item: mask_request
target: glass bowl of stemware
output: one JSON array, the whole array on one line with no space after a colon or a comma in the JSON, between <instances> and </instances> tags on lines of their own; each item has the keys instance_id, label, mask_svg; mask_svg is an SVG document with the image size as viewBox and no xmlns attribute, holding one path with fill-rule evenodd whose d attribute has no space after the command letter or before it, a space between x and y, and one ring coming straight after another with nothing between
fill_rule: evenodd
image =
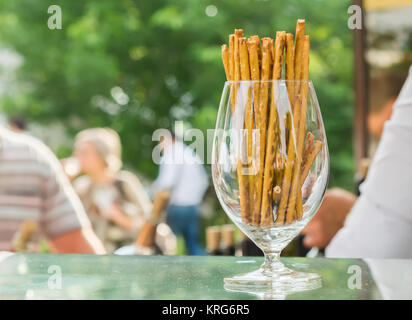
<instances>
[{"instance_id":1,"label":"glass bowl of stemware","mask_svg":"<svg viewBox=\"0 0 412 320\"><path fill-rule=\"evenodd\" d=\"M287 268L280 260L280 253L307 224L318 210L326 190L329 174L329 155L325 130L318 101L312 81L268 80L270 81L227 81L224 86L219 108L213 142L212 161L212 177L217 196L225 212L241 231L249 237L264 253L264 262L259 269L246 274L232 276L224 279L226 290L253 289L287 291L313 289L321 286L321 277L317 274L298 271Z\"/></svg>"}]
</instances>

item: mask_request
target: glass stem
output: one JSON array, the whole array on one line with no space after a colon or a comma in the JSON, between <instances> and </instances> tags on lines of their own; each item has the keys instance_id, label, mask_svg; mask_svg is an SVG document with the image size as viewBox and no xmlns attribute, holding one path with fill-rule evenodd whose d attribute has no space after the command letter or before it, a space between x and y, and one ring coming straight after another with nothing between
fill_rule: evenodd
<instances>
[{"instance_id":1,"label":"glass stem","mask_svg":"<svg viewBox=\"0 0 412 320\"><path fill-rule=\"evenodd\" d=\"M281 270L286 268L280 260L280 251L276 251L278 252L265 252L264 255L264 262L262 266L263 272L268 275L274 275L272 274L278 272Z\"/></svg>"}]
</instances>

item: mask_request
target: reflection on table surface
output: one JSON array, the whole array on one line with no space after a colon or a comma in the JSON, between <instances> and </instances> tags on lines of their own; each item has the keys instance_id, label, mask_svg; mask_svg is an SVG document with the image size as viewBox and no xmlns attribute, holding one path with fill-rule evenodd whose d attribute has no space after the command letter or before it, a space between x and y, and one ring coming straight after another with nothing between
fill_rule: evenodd
<instances>
[{"instance_id":1,"label":"reflection on table surface","mask_svg":"<svg viewBox=\"0 0 412 320\"><path fill-rule=\"evenodd\" d=\"M0 254L0 299L242 299L275 298L269 294L229 292L223 288L223 277L257 269L263 260L257 257L212 257L166 256L66 255L42 254L13 254L4 252ZM298 292L287 295L286 299L371 299L412 298L412 275L412 260L375 260L308 258L284 258L283 262L289 267L301 271L319 273L322 277L322 287L315 290ZM58 280L61 271L61 282Z\"/></svg>"}]
</instances>

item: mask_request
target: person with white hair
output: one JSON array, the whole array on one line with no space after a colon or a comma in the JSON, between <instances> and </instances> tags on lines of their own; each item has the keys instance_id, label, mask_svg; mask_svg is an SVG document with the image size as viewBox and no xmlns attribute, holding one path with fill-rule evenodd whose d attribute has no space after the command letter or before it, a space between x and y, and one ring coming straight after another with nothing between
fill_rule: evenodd
<instances>
[{"instance_id":1,"label":"person with white hair","mask_svg":"<svg viewBox=\"0 0 412 320\"><path fill-rule=\"evenodd\" d=\"M80 166L81 175L72 182L79 196L91 221L97 235L103 243L107 252L112 253L117 249L125 245L132 243L143 224L152 207L151 202L140 181L133 173L121 170L122 166L121 153L121 144L119 136L114 130L107 128L91 128L79 132L75 139L75 150L74 155Z\"/></svg>"}]
</instances>

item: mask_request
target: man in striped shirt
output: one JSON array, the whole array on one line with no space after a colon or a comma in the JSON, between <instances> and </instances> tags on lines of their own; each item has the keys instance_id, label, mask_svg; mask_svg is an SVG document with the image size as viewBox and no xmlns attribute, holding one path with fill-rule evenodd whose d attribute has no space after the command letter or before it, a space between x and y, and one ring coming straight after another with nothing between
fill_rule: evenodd
<instances>
[{"instance_id":1,"label":"man in striped shirt","mask_svg":"<svg viewBox=\"0 0 412 320\"><path fill-rule=\"evenodd\" d=\"M35 221L39 227L34 235L34 240L46 239L53 252L69 253L105 253L102 245L93 232L89 221L77 196L74 192L61 167L59 162L51 151L40 141L28 135L14 133L4 127L0 127L0 251L13 249L13 238L25 221Z\"/></svg>"}]
</instances>

